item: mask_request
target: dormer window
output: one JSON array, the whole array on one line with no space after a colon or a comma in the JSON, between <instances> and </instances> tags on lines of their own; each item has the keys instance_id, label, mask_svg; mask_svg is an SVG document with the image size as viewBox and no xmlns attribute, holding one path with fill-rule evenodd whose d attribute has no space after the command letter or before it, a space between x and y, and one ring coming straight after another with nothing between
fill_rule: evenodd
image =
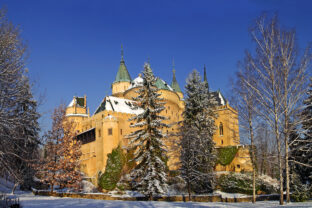
<instances>
[{"instance_id":1,"label":"dormer window","mask_svg":"<svg viewBox=\"0 0 312 208\"><path fill-rule=\"evenodd\" d=\"M219 129L219 135L222 136L223 136L224 131L223 130L223 126L222 122L220 122Z\"/></svg>"}]
</instances>

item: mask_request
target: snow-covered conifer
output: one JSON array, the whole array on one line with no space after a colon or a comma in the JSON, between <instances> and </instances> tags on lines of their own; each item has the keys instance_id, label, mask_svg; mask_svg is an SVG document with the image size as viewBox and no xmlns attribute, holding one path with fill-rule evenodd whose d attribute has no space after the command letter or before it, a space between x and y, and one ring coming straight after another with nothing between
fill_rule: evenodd
<instances>
[{"instance_id":1,"label":"snow-covered conifer","mask_svg":"<svg viewBox=\"0 0 312 208\"><path fill-rule=\"evenodd\" d=\"M215 102L209 94L208 84L206 82L202 82L198 72L195 69L189 76L185 88L186 92L185 105L185 110L183 114L184 119L180 130L181 134L181 140L180 144L181 148L181 173L187 184L190 198L190 192L194 191L198 193L211 192L214 187L214 176L213 169L215 164L216 158L214 146L213 136L215 129L214 119L217 117L214 111Z\"/></svg>"},{"instance_id":2,"label":"snow-covered conifer","mask_svg":"<svg viewBox=\"0 0 312 208\"><path fill-rule=\"evenodd\" d=\"M15 185L20 184L25 188L29 187L28 181L32 173L29 163L33 160L37 151L38 143L38 130L39 132L38 121L39 115L37 111L37 104L32 95L31 88L27 75L25 65L25 56L26 46L23 42L20 36L20 30L7 20L5 9L0 9L0 107L0 174L8 177L15 182Z\"/></svg>"},{"instance_id":3,"label":"snow-covered conifer","mask_svg":"<svg viewBox=\"0 0 312 208\"><path fill-rule=\"evenodd\" d=\"M163 99L159 97L161 95L156 91L158 90L155 85L156 79L154 76L149 64L145 64L143 72L143 85L137 90L138 96L133 99L137 102L134 104L135 108L142 108L143 112L131 118L130 120L137 122L130 127L136 128L134 132L127 136L131 139L130 143L130 147L134 152L134 158L137 164L131 173L134 183L134 188L146 196L151 200L154 195L167 193L167 185L166 166L165 162L166 156L166 151L163 139L167 136L162 133L162 127L168 127L162 121L167 118L160 116L160 112L165 109Z\"/></svg>"}]
</instances>

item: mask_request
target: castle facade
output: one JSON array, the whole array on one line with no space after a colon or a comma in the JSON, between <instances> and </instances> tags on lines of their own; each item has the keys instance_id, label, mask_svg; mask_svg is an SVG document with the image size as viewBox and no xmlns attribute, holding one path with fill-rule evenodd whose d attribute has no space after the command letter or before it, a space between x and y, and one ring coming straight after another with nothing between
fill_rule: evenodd
<instances>
[{"instance_id":1,"label":"castle facade","mask_svg":"<svg viewBox=\"0 0 312 208\"><path fill-rule=\"evenodd\" d=\"M87 105L87 97L74 97L66 109L66 115L68 119L75 122L75 127L78 133L77 139L82 140L82 145L81 170L92 182L96 183L99 171L104 172L106 166L107 156L112 150L118 146L127 146L128 140L125 136L136 130L130 127L133 121L128 121L132 116L141 112L141 109L133 110L132 106L133 102L132 98L136 96L136 90L142 83L143 80L140 74L135 79L131 79L122 54L121 59L115 80L112 84L112 94L103 98L103 99L93 115L90 115ZM238 120L238 112L230 106L220 91L210 92L218 103L216 110L218 116L215 122L217 130L213 138L217 148L222 148L230 146L234 146L239 147L237 152L230 164L217 164L215 168L218 171L234 171L239 172L243 170L250 172L252 167L250 161L248 148L241 146L240 142ZM175 70L173 66L173 71L171 84L169 84L161 78L157 78L156 85L162 98L166 101L165 108L161 113L164 116L168 117L167 124L178 123L183 120L182 113L184 109L184 105L183 94L177 81L175 75ZM174 136L164 142L168 149L168 154L169 158L168 165L170 170L177 169L176 161L177 163L179 152L173 146L177 143L178 137ZM162 129L167 134L178 132L178 124L171 127ZM206 82L206 70L204 67L204 76Z\"/></svg>"}]
</instances>

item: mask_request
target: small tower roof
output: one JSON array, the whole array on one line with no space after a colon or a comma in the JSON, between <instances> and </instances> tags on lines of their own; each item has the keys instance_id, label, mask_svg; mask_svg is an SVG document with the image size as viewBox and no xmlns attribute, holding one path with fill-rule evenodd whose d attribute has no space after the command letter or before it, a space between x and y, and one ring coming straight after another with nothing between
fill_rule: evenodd
<instances>
[{"instance_id":1,"label":"small tower roof","mask_svg":"<svg viewBox=\"0 0 312 208\"><path fill-rule=\"evenodd\" d=\"M131 82L131 78L129 73L126 67L124 59L123 47L121 44L121 56L120 65L115 79L114 83L119 82Z\"/></svg>"},{"instance_id":2,"label":"small tower roof","mask_svg":"<svg viewBox=\"0 0 312 208\"><path fill-rule=\"evenodd\" d=\"M172 81L171 86L175 92L182 92L178 83L176 79L175 72L176 72L174 62L173 60L173 71L172 69L173 73L173 77Z\"/></svg>"}]
</instances>

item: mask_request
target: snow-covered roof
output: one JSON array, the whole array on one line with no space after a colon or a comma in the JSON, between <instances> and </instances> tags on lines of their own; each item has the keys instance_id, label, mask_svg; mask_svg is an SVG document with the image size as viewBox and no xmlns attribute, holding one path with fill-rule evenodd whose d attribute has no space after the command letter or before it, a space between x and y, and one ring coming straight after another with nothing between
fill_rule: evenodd
<instances>
[{"instance_id":1,"label":"snow-covered roof","mask_svg":"<svg viewBox=\"0 0 312 208\"><path fill-rule=\"evenodd\" d=\"M85 101L84 97L74 97L68 106L69 107L73 107L75 104L80 107L84 107L85 103Z\"/></svg>"},{"instance_id":2,"label":"snow-covered roof","mask_svg":"<svg viewBox=\"0 0 312 208\"><path fill-rule=\"evenodd\" d=\"M164 89L172 91L174 91L172 87L163 80L164 79L157 78L156 83L155 82L156 87L160 89ZM139 76L133 80L130 85L128 89L128 90L136 87L144 85L143 84L143 78L140 76Z\"/></svg>"},{"instance_id":3,"label":"snow-covered roof","mask_svg":"<svg viewBox=\"0 0 312 208\"><path fill-rule=\"evenodd\" d=\"M139 76L133 80L132 81L128 89L131 89L136 87L144 85L143 84L143 78L140 76Z\"/></svg>"},{"instance_id":4,"label":"snow-covered roof","mask_svg":"<svg viewBox=\"0 0 312 208\"><path fill-rule=\"evenodd\" d=\"M125 99L112 96L108 96L106 97L105 97L100 105L97 109L94 114L96 114L100 112L105 110L118 112L132 114L138 114L143 112L143 109L139 108L137 109L133 109L133 105L134 101L132 100Z\"/></svg>"},{"instance_id":5,"label":"snow-covered roof","mask_svg":"<svg viewBox=\"0 0 312 208\"><path fill-rule=\"evenodd\" d=\"M215 91L210 93L215 100L216 100L218 106L219 105L225 105L227 101L219 90L217 91Z\"/></svg>"},{"instance_id":6,"label":"snow-covered roof","mask_svg":"<svg viewBox=\"0 0 312 208\"><path fill-rule=\"evenodd\" d=\"M74 104L74 99L72 99L72 100L68 106L68 107L72 107Z\"/></svg>"}]
</instances>

